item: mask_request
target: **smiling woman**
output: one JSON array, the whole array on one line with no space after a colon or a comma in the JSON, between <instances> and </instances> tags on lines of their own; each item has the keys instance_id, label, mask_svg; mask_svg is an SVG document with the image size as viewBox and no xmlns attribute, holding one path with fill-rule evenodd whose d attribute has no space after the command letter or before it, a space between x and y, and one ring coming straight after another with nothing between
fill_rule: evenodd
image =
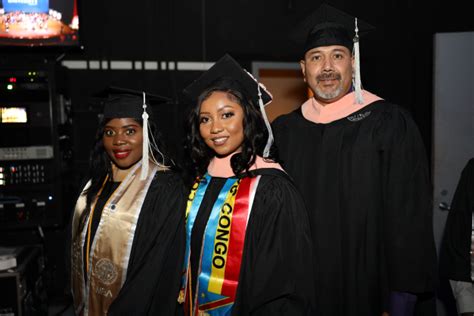
<instances>
[{"instance_id":1,"label":"smiling woman","mask_svg":"<svg viewBox=\"0 0 474 316\"><path fill-rule=\"evenodd\" d=\"M190 191L186 213L186 249L183 267L184 274L179 299L183 303L182 314L191 315L313 315L312 299L314 290L312 282L307 282L312 274L312 256L307 215L302 199L290 179L275 160L271 148L272 141L270 128L263 109L264 104L271 101L272 96L227 54L186 89L186 93L196 102L189 117L188 147L192 164L188 171L194 182Z\"/></svg>"},{"instance_id":2,"label":"smiling woman","mask_svg":"<svg viewBox=\"0 0 474 316\"><path fill-rule=\"evenodd\" d=\"M104 126L103 141L104 147L106 152L116 166L121 169L128 169L142 158L143 134L143 129L140 123L132 118L115 118L106 123L105 128Z\"/></svg>"},{"instance_id":3,"label":"smiling woman","mask_svg":"<svg viewBox=\"0 0 474 316\"><path fill-rule=\"evenodd\" d=\"M218 91L214 91L202 103L200 109L200 133L208 147L212 149L220 157L224 157L241 150L241 146L244 140L243 123L244 112L236 97L229 93Z\"/></svg>"},{"instance_id":4,"label":"smiling woman","mask_svg":"<svg viewBox=\"0 0 474 316\"><path fill-rule=\"evenodd\" d=\"M184 234L183 215L178 211L184 207L185 197L182 183L171 167L166 166L167 160L161 151L160 138L152 121L147 118L152 114L146 103L145 95L141 96L126 94L115 94L105 102L103 119L99 126L92 154L89 179L77 201L72 224L72 289L76 315L96 315L137 314L142 315L173 314L176 306L176 297L179 289L180 267L185 244L179 242Z\"/></svg>"}]
</instances>

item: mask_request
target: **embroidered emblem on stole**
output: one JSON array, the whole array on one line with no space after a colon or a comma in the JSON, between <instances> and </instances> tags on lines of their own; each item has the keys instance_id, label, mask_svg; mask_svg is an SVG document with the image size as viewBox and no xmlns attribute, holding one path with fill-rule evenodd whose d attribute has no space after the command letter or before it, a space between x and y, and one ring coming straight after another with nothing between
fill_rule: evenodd
<instances>
[{"instance_id":1,"label":"embroidered emblem on stole","mask_svg":"<svg viewBox=\"0 0 474 316\"><path fill-rule=\"evenodd\" d=\"M72 287L76 314L83 315L105 315L110 305L117 295L125 281L132 246L139 215L149 187L158 168L155 164L150 169L146 181L140 181L141 163L137 163L110 197L104 206L98 227L90 249L89 268L88 275L84 277L84 265L83 251L86 241L86 234L88 223L91 219L90 213L83 227L80 227L79 219L85 208L86 203L84 194L81 195L77 202L73 219L72 270ZM85 188L89 188L90 182Z\"/></svg>"},{"instance_id":2,"label":"embroidered emblem on stole","mask_svg":"<svg viewBox=\"0 0 474 316\"><path fill-rule=\"evenodd\" d=\"M352 115L347 117L348 120L352 122L356 122L364 119L370 115L371 113L371 111L365 111L367 112Z\"/></svg>"}]
</instances>

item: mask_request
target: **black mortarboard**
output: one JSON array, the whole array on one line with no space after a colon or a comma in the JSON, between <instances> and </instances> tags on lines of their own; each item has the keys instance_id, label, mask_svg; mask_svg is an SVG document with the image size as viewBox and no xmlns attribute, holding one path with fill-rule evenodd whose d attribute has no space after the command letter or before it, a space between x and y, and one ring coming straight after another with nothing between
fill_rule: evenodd
<instances>
[{"instance_id":1,"label":"black mortarboard","mask_svg":"<svg viewBox=\"0 0 474 316\"><path fill-rule=\"evenodd\" d=\"M169 99L165 97L140 91L117 87L111 86L95 95L96 96L105 99L104 102L103 118L125 118L127 117L141 119L143 112L143 105L145 101L149 105L154 105L167 102ZM150 107L146 110L151 114L151 109Z\"/></svg>"},{"instance_id":2,"label":"black mortarboard","mask_svg":"<svg viewBox=\"0 0 474 316\"><path fill-rule=\"evenodd\" d=\"M241 89L245 89L243 92L251 98L255 105L259 105L259 89L261 93L262 100L265 105L272 101L272 97L256 80L253 76L239 65L230 55L226 54L220 59L208 70L183 90L184 93L192 99L196 100L202 92L213 85L214 83L223 78L230 78L240 83Z\"/></svg>"},{"instance_id":3,"label":"black mortarboard","mask_svg":"<svg viewBox=\"0 0 474 316\"><path fill-rule=\"evenodd\" d=\"M321 4L317 10L316 10L297 26L292 33L292 37L298 44L303 45L303 54L313 48L322 46L341 45L347 47L351 52L353 45L355 36L356 18L327 4ZM358 37L362 36L376 28L357 18Z\"/></svg>"},{"instance_id":4,"label":"black mortarboard","mask_svg":"<svg viewBox=\"0 0 474 316\"><path fill-rule=\"evenodd\" d=\"M259 107L259 108L268 131L268 138L267 143L263 152L263 157L266 158L269 156L271 146L273 142L273 134L264 107L266 105L272 101L272 96L251 74L240 66L230 55L226 54L220 59L208 70L192 83L184 89L184 93L192 99L195 100L206 90L222 79L226 78L230 78L238 83L235 88L239 91L251 98L255 105Z\"/></svg>"},{"instance_id":5,"label":"black mortarboard","mask_svg":"<svg viewBox=\"0 0 474 316\"><path fill-rule=\"evenodd\" d=\"M354 80L353 82L355 94L355 102L359 104L363 104L362 87L360 75L360 60L359 37L375 29L373 26L329 5L324 3L301 23L297 27L293 33L293 38L299 43L304 43L303 52L303 56L311 49L324 46L340 45L346 47L353 52L354 60Z\"/></svg>"}]
</instances>

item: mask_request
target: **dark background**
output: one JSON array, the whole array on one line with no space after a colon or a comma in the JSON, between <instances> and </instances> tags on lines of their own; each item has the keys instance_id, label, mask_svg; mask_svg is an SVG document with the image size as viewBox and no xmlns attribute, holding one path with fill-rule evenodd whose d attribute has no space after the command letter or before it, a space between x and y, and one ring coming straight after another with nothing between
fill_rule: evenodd
<instances>
[{"instance_id":1,"label":"dark background","mask_svg":"<svg viewBox=\"0 0 474 316\"><path fill-rule=\"evenodd\" d=\"M79 1L82 50L70 51L62 48L45 50L37 49L30 53L26 50L13 51L0 49L1 62L6 64L23 63L42 59L82 60L183 61L216 61L225 53L229 53L249 69L251 61L299 61L299 47L289 39L288 33L304 18L320 5L321 1L295 0L253 1L245 0L235 1L209 0L185 1L181 0L169 1L140 0L136 1ZM366 89L390 101L400 104L411 111L421 131L428 153L431 153L431 120L433 68L433 35L437 32L454 32L474 30L474 19L468 8L468 0L434 1L428 4L413 0L388 0L384 1L327 1L332 5L374 25L376 30L361 40L361 67L363 84ZM67 70L62 73L58 90L71 98L73 112L91 111L90 96L109 84L144 90L166 96L181 102L180 91L197 76L200 72L164 70L153 71L87 70ZM171 112L179 116L181 111Z\"/></svg>"},{"instance_id":2,"label":"dark background","mask_svg":"<svg viewBox=\"0 0 474 316\"><path fill-rule=\"evenodd\" d=\"M216 61L225 53L229 53L245 66L249 67L252 60L273 61L299 61L298 46L289 40L288 32L301 20L318 7L321 1L296 0L257 1L242 0L238 1L207 0L189 1L114 1L81 1L80 5L83 52L66 54L66 59L114 60L197 61ZM446 1L435 0L430 3L412 0L387 0L383 1L332 1L328 3L374 25L378 29L361 40L361 50L362 80L365 88L391 101L407 107L412 113L420 128L429 154L431 147L431 130L433 34L437 32L445 32L474 30L474 19L467 7L469 2L460 0ZM86 97L107 83L143 89L177 99L182 88L197 76L199 72L171 71L71 71L69 88L75 110L81 110L87 103Z\"/></svg>"},{"instance_id":3,"label":"dark background","mask_svg":"<svg viewBox=\"0 0 474 316\"><path fill-rule=\"evenodd\" d=\"M54 287L59 293L66 287L64 261L64 236L68 231L67 224L76 192L87 168L87 162L101 104L91 96L110 85L143 90L171 98L175 102L157 107L159 125L171 150L178 154L181 147L182 123L186 107L180 91L199 75L200 71L156 70L75 70L60 67L60 61L74 60L182 61L215 61L228 52L249 70L251 61L298 61L300 56L297 45L290 41L288 33L304 18L320 5L322 1L296 0L251 1L201 0L190 1L176 0L139 0L131 1L117 0L79 1L80 23L80 39L84 49L12 49L0 47L0 67L28 67L58 61L55 75L56 91L69 99L69 125L58 129L62 133L69 133L71 141L68 168L64 173L64 223L59 228L46 234L47 244L51 262L57 271L52 271ZM469 0L461 0L424 2L419 0L334 1L328 3L375 26L376 30L361 39L361 69L364 88L388 100L406 107L412 114L421 132L430 158L432 139L433 35L438 32L474 31L474 19L472 11L468 10ZM34 231L23 235L27 240Z\"/></svg>"}]
</instances>

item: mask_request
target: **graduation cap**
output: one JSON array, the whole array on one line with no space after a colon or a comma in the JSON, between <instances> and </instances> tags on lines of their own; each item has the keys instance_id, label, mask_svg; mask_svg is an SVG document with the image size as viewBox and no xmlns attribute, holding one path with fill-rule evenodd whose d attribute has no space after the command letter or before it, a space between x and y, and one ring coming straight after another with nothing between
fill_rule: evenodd
<instances>
[{"instance_id":1,"label":"graduation cap","mask_svg":"<svg viewBox=\"0 0 474 316\"><path fill-rule=\"evenodd\" d=\"M98 97L105 98L103 114L103 118L134 118L143 120L143 134L142 159L141 180L145 180L147 176L149 167L149 155L151 152L151 158L157 165L164 165L164 156L157 146L152 133L150 132L150 128L148 122L151 113L151 109L147 104L162 104L171 100L162 96L147 93L143 91L138 91L119 87L111 86L103 90L94 96ZM163 164L158 163L153 155L153 148L163 157Z\"/></svg>"},{"instance_id":2,"label":"graduation cap","mask_svg":"<svg viewBox=\"0 0 474 316\"><path fill-rule=\"evenodd\" d=\"M168 102L170 101L170 99L159 95L152 94L130 89L113 86L110 86L94 95L104 100L103 118L134 118L141 119L144 110L143 105L156 105ZM146 110L150 116L152 111L150 107L148 106Z\"/></svg>"},{"instance_id":3,"label":"graduation cap","mask_svg":"<svg viewBox=\"0 0 474 316\"><path fill-rule=\"evenodd\" d=\"M229 54L225 54L209 69L182 91L193 100L197 99L202 92L212 86L216 81L226 77L237 81L242 87L238 90L245 89L244 93L251 98L254 103L258 105L259 99L259 94L260 88L263 102L266 105L272 101L272 96L264 87L260 86L255 78L247 71L240 66L235 59L232 58Z\"/></svg>"},{"instance_id":4,"label":"graduation cap","mask_svg":"<svg viewBox=\"0 0 474 316\"><path fill-rule=\"evenodd\" d=\"M351 51L356 37L360 37L375 29L375 27L349 14L327 4L323 3L311 14L299 24L293 31L291 35L292 39L303 46L303 54L313 48L322 46L341 45L346 47Z\"/></svg>"},{"instance_id":5,"label":"graduation cap","mask_svg":"<svg viewBox=\"0 0 474 316\"><path fill-rule=\"evenodd\" d=\"M233 88L237 91L239 91L252 100L254 104L259 106L261 112L269 134L266 146L263 153L263 157L265 158L269 156L270 148L273 142L273 134L264 107L272 101L272 95L246 70L241 67L229 54L225 54L208 70L183 90L183 93L193 100L197 100L200 95L205 91L210 88L217 85L219 81L225 78L229 78L236 83Z\"/></svg>"},{"instance_id":6,"label":"graduation cap","mask_svg":"<svg viewBox=\"0 0 474 316\"><path fill-rule=\"evenodd\" d=\"M292 34L292 38L299 43L304 43L303 56L309 50L318 47L325 46L340 45L346 47L353 52L355 63L354 68L354 85L356 96L356 103L363 104L361 89L360 67L359 38L376 28L371 25L327 4L324 3L296 27Z\"/></svg>"}]
</instances>

